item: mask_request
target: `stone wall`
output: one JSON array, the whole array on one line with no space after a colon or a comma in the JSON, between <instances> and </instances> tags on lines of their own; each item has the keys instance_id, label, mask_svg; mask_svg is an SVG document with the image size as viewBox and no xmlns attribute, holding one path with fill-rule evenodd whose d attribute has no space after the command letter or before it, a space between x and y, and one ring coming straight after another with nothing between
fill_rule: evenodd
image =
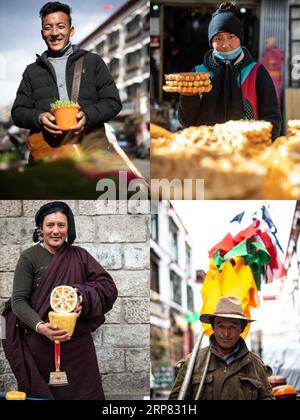
<instances>
[{"instance_id":1,"label":"stone wall","mask_svg":"<svg viewBox=\"0 0 300 420\"><path fill-rule=\"evenodd\" d=\"M74 211L77 233L76 245L80 245L90 252L112 276L116 283L120 295L112 310L107 314L105 323L93 334L105 393L108 399L141 399L149 393L150 347L149 322L149 219L146 203L139 205L135 202L119 201L79 201L66 201ZM34 214L45 201L11 201L1 200L0 205L0 304L4 302L11 294L15 266L21 252L33 244L31 240L34 227ZM5 358L2 348L0 346L0 392L17 388L15 379Z\"/></svg>"}]
</instances>

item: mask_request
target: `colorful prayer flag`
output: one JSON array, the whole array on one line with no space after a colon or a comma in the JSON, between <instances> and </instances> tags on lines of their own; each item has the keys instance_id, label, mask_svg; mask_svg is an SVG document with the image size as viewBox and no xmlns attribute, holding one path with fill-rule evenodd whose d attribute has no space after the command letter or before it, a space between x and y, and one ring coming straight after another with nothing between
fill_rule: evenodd
<instances>
[{"instance_id":1,"label":"colorful prayer flag","mask_svg":"<svg viewBox=\"0 0 300 420\"><path fill-rule=\"evenodd\" d=\"M102 9L105 10L112 10L113 7L112 4L106 4L102 6Z\"/></svg>"},{"instance_id":2,"label":"colorful prayer flag","mask_svg":"<svg viewBox=\"0 0 300 420\"><path fill-rule=\"evenodd\" d=\"M235 216L230 222L231 223L236 222L241 223L242 220L245 213L245 211L243 211L243 212Z\"/></svg>"},{"instance_id":3,"label":"colorful prayer flag","mask_svg":"<svg viewBox=\"0 0 300 420\"><path fill-rule=\"evenodd\" d=\"M244 311L245 315L250 316L250 308L259 308L259 298L257 289L253 274L250 266L245 264L243 257L233 257L228 261L224 262L219 270L213 259L210 262L210 267L203 284L201 291L203 302L201 314L206 313L212 314L214 311L218 301L223 296L234 296L240 300ZM212 328L210 324L202 324L205 335L211 335L213 332ZM249 324L241 336L246 339L249 330Z\"/></svg>"},{"instance_id":4,"label":"colorful prayer flag","mask_svg":"<svg viewBox=\"0 0 300 420\"><path fill-rule=\"evenodd\" d=\"M223 239L209 250L210 266L205 278L201 292L203 300L203 305L201 310L201 314L205 313L212 314L219 300L223 296L234 296L240 300L246 317L250 318L250 312L251 308L259 308L259 301L258 290L260 290L261 282L264 278L269 282L286 275L286 270L277 253L277 247L282 251L281 246L276 236L277 229L271 218L266 206L262 206L259 210L252 214L252 223L233 236L231 232L228 232ZM233 218L230 223L236 222L245 226L246 219L244 210ZM213 332L210 324L203 324L204 333L210 336ZM241 336L245 338L249 331L250 323Z\"/></svg>"}]
</instances>

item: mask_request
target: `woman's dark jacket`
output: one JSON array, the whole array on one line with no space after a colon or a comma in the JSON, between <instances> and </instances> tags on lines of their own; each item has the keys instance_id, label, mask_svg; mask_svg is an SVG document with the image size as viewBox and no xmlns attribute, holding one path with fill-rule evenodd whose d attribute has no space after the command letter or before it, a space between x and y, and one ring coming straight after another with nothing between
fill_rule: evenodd
<instances>
[{"instance_id":1,"label":"woman's dark jacket","mask_svg":"<svg viewBox=\"0 0 300 420\"><path fill-rule=\"evenodd\" d=\"M237 65L230 64L212 58L212 51L209 51L204 58L204 63L205 67L211 73L213 90L207 94L203 94L201 99L199 95L189 96L180 95L180 99L178 111L178 117L181 124L186 127L188 126L213 125L219 123L223 123L229 120L254 119L250 105L243 96L242 88L238 85L237 80L240 79L241 73L244 68L255 61L247 49L243 48L244 56L243 60ZM277 138L280 134L281 128L281 118L279 106L274 85L272 80L269 74L263 65L259 65L254 86L255 92L253 92L257 99L257 119L271 122L273 126L272 135L273 140Z\"/></svg>"}]
</instances>

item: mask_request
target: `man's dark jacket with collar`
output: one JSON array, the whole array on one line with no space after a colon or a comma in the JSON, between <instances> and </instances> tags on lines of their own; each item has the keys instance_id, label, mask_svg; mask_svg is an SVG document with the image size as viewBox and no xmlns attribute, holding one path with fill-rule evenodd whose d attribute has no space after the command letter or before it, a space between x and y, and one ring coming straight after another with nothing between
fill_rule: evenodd
<instances>
[{"instance_id":1,"label":"man's dark jacket with collar","mask_svg":"<svg viewBox=\"0 0 300 420\"><path fill-rule=\"evenodd\" d=\"M213 346L207 347L202 349L198 352L190 384L185 400L194 400L202 377L205 362L209 348L211 352L211 359L200 398L202 400L270 400L275 399L270 386L267 375L271 374L271 369L264 365L263 361L255 354L249 351L243 339L241 337L239 343L239 348L234 361L227 366L225 362L217 353ZM179 371L172 389L169 399L173 400L177 399L185 376L190 355L181 367Z\"/></svg>"},{"instance_id":2,"label":"man's dark jacket with collar","mask_svg":"<svg viewBox=\"0 0 300 420\"><path fill-rule=\"evenodd\" d=\"M104 122L111 120L119 113L122 107L118 91L112 77L103 60L98 55L79 48L74 45L74 51L68 58L66 66L66 81L69 97L71 97L72 86L75 63L84 54L84 58L78 102L82 110L85 114L87 118L86 129L89 130L103 126ZM54 68L47 58L46 52L41 55L37 55L37 59L35 63L28 65L23 74L22 80L17 92L16 98L12 108L12 117L15 124L20 127L30 129L31 133L41 131L41 127L38 118L41 113L50 111L50 104L59 98L58 90Z\"/></svg>"}]
</instances>

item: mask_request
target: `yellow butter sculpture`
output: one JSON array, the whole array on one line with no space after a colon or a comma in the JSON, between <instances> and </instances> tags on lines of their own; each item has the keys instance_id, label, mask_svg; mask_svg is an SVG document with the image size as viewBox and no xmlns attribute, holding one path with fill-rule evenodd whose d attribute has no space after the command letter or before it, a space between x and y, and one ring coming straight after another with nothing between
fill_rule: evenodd
<instances>
[{"instance_id":1,"label":"yellow butter sculpture","mask_svg":"<svg viewBox=\"0 0 300 420\"><path fill-rule=\"evenodd\" d=\"M64 313L68 313L73 311L77 304L78 297L75 289L69 286L59 286L52 290L50 301L50 305L54 312Z\"/></svg>"},{"instance_id":2,"label":"yellow butter sculpture","mask_svg":"<svg viewBox=\"0 0 300 420\"><path fill-rule=\"evenodd\" d=\"M76 290L69 286L60 285L53 290L50 297L50 305L53 310L48 313L49 322L57 326L61 330L67 330L71 338L73 334L78 316L76 312L73 312L78 302L78 296ZM49 386L64 386L68 385L68 381L66 372L60 372L60 341L55 339L55 372L50 372Z\"/></svg>"},{"instance_id":3,"label":"yellow butter sculpture","mask_svg":"<svg viewBox=\"0 0 300 420\"><path fill-rule=\"evenodd\" d=\"M77 314L73 312L74 313L57 313L52 311L48 313L49 321L52 324L57 325L57 327L61 330L66 330L69 332L70 336L72 336L76 325L77 318Z\"/></svg>"}]
</instances>

